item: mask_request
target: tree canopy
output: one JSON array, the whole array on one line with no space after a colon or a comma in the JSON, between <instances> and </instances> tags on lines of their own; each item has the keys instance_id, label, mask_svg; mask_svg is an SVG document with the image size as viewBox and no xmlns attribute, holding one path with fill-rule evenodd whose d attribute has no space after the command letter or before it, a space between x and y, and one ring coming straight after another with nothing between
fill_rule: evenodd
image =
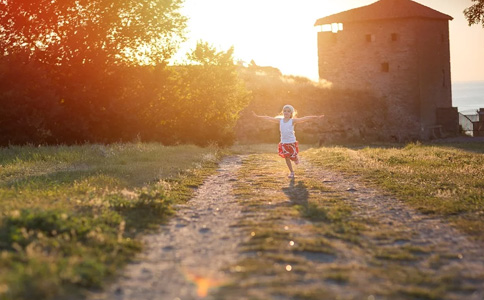
<instances>
[{"instance_id":1,"label":"tree canopy","mask_svg":"<svg viewBox=\"0 0 484 300\"><path fill-rule=\"evenodd\" d=\"M164 143L229 144L234 140L234 127L240 112L248 103L249 95L238 78L232 50L218 51L206 43L200 42L188 57L187 65L168 66L167 62L184 39L186 18L178 12L184 0L0 0L0 146L25 143L44 144L107 143L132 140L157 141Z\"/></svg>"},{"instance_id":2,"label":"tree canopy","mask_svg":"<svg viewBox=\"0 0 484 300\"><path fill-rule=\"evenodd\" d=\"M186 18L178 12L183 0L74 0L0 0L0 56L16 54L26 55L29 59L51 64L66 65L90 63L103 64L155 64L164 62L174 54L178 43L184 39L183 35L186 25Z\"/></svg>"},{"instance_id":3,"label":"tree canopy","mask_svg":"<svg viewBox=\"0 0 484 300\"><path fill-rule=\"evenodd\" d=\"M469 26L476 24L482 23L483 28L484 26L484 0L472 0L472 2L476 2L473 5L463 11L466 18L468 21Z\"/></svg>"}]
</instances>

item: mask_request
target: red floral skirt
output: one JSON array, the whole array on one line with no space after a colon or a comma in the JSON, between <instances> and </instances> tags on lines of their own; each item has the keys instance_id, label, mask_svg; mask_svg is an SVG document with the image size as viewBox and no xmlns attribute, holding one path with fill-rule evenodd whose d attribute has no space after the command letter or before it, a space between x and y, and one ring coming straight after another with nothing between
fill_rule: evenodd
<instances>
[{"instance_id":1,"label":"red floral skirt","mask_svg":"<svg viewBox=\"0 0 484 300\"><path fill-rule=\"evenodd\" d=\"M294 143L279 143L278 148L278 154L283 158L289 158L297 164L299 161L298 154L299 152L298 143L297 141Z\"/></svg>"}]
</instances>

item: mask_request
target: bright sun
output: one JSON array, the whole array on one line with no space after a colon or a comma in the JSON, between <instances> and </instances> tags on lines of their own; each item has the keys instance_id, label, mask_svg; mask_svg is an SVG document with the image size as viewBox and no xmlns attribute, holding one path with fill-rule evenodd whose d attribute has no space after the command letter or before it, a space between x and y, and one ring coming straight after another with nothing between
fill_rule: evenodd
<instances>
[{"instance_id":1,"label":"bright sun","mask_svg":"<svg viewBox=\"0 0 484 300\"><path fill-rule=\"evenodd\" d=\"M283 74L300 75L314 80L318 80L317 59L317 28L313 26L317 19L339 12L371 4L378 0L299 0L185 0L181 13L189 17L188 28L189 41L183 45L175 58L177 62L185 58L185 53L194 48L198 40L202 40L211 44L219 50L227 50L233 45L235 49L234 58L248 63L253 59L259 66L272 66L280 69ZM450 24L453 79L465 78L469 80L475 78L483 80L484 60L475 59L481 56L480 52L484 43L481 26L468 27L462 12L471 1L414 0L422 4L451 15L455 18Z\"/></svg>"},{"instance_id":2,"label":"bright sun","mask_svg":"<svg viewBox=\"0 0 484 300\"><path fill-rule=\"evenodd\" d=\"M278 67L285 74L303 75L317 80L317 67L314 63L317 56L316 41L316 29L313 25L316 19L326 15L338 12L338 5L331 1L319 1L318 8L314 9L314 1L264 0L228 1L224 0L186 0L182 13L190 18L188 24L190 41L183 48L180 53L193 49L196 41L201 39L210 43L220 50L226 50L233 45L235 49L234 57L248 63L253 59L257 65Z\"/></svg>"}]
</instances>

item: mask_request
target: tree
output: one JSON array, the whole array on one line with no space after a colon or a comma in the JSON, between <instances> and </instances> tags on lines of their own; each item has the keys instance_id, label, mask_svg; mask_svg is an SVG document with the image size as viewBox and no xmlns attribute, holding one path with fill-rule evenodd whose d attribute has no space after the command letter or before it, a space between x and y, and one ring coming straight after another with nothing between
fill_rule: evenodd
<instances>
[{"instance_id":1,"label":"tree","mask_svg":"<svg viewBox=\"0 0 484 300\"><path fill-rule=\"evenodd\" d=\"M141 130L139 117L160 90L151 87L156 84L162 85L167 76L166 63L183 39L186 20L178 11L184 0L0 0L0 144L47 143L108 142L131 139Z\"/></svg>"},{"instance_id":2,"label":"tree","mask_svg":"<svg viewBox=\"0 0 484 300\"><path fill-rule=\"evenodd\" d=\"M472 2L477 2L464 10L464 14L466 18L468 21L469 26L473 25L474 24L482 23L482 24L484 28L484 0L472 0Z\"/></svg>"},{"instance_id":3,"label":"tree","mask_svg":"<svg viewBox=\"0 0 484 300\"><path fill-rule=\"evenodd\" d=\"M0 5L0 56L16 54L20 53L34 59L48 64L65 65L92 63L101 64L155 64L164 62L172 56L176 50L178 43L184 39L183 35L187 20L178 12L183 0L78 0L1 0Z\"/></svg>"},{"instance_id":4,"label":"tree","mask_svg":"<svg viewBox=\"0 0 484 300\"><path fill-rule=\"evenodd\" d=\"M172 104L176 107L172 108L174 119L170 123L175 126L172 130L182 142L192 142L203 145L214 142L220 145L228 145L234 141L234 127L242 109L246 107L250 99L250 95L237 75L237 68L233 58L233 47L226 51L218 51L207 43L200 41L192 52L187 55L190 63L177 68L177 82L173 89L179 89L177 102Z\"/></svg>"}]
</instances>

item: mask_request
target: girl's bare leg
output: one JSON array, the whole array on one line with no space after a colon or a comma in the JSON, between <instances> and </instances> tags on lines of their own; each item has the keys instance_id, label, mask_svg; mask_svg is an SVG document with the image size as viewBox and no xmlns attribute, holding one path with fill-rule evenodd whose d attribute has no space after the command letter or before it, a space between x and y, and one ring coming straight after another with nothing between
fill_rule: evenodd
<instances>
[{"instance_id":1,"label":"girl's bare leg","mask_svg":"<svg viewBox=\"0 0 484 300\"><path fill-rule=\"evenodd\" d=\"M286 157L286 159L285 157L286 163L292 175L294 172L292 166L292 164L290 158Z\"/></svg>"}]
</instances>

